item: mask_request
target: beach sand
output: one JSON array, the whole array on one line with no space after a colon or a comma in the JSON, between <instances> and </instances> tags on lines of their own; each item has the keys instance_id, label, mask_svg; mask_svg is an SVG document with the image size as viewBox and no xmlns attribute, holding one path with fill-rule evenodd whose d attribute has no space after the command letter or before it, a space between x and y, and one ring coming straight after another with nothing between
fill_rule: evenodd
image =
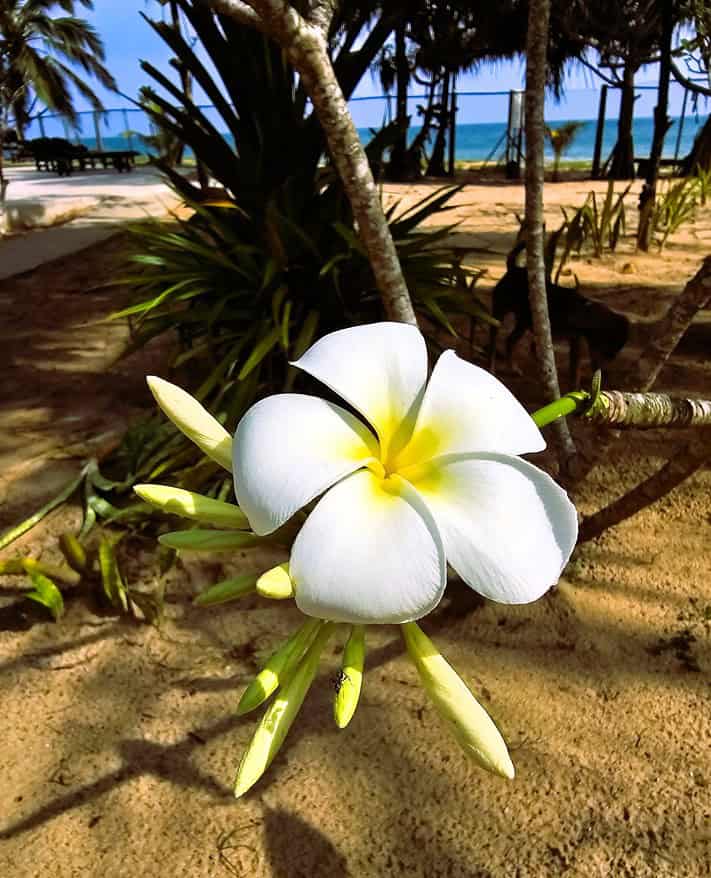
<instances>
[{"instance_id":1,"label":"beach sand","mask_svg":"<svg viewBox=\"0 0 711 878\"><path fill-rule=\"evenodd\" d=\"M707 467L653 507L576 551L557 588L536 604L516 608L480 602L463 585L451 584L445 602L422 625L495 718L509 743L518 776L512 783L486 774L466 760L429 705L393 627L370 629L363 700L349 729L337 731L330 712L338 657L329 654L285 746L262 781L240 802L230 795L234 772L259 716L235 717L240 692L273 647L299 623L293 606L250 599L209 610L192 607L191 596L229 571L257 569L264 560L245 555L228 563L186 555L166 579L166 621L161 630L96 612L81 600L68 600L67 614L56 626L30 610L21 618L11 608L13 579L4 578L0 628L1 739L0 874L9 878L273 876L288 878L407 876L422 878L546 878L550 876L711 876L711 726L709 719L711 596L711 474ZM123 304L127 294L91 288L114 271L121 242L119 238L1 283L3 366L0 529L15 523L58 489L90 454L116 441L128 422L151 405L143 375L160 369L167 350L160 346L115 364L126 334L121 325L87 325ZM659 254L637 254L628 238L613 256L573 262L582 290L645 323L662 314L711 249L711 211L705 210ZM478 284L484 296L501 274L523 207L523 187L485 179L458 192L450 221L459 221L458 242L474 249L467 259L488 271ZM648 474L685 443L685 434L654 431L619 440L574 497L580 510L588 514ZM662 373L657 389L708 396L711 386L710 333L705 313ZM79 508L63 506L1 555L28 552L47 561L56 560L56 535L79 525ZM561 205L580 205L591 184L577 181L546 186L548 228L558 225ZM137 539L132 544L128 581L150 585L160 576L151 543ZM428 182L409 187L385 186L385 197L411 203L437 186ZM536 382L504 373L502 377L530 404L537 402ZM638 351L625 349L619 369L632 362Z\"/></svg>"}]
</instances>

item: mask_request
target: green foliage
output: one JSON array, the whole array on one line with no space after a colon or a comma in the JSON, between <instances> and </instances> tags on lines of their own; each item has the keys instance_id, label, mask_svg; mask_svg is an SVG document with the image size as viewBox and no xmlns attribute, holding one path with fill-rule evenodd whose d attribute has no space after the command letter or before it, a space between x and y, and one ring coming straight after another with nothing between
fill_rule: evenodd
<instances>
[{"instance_id":1,"label":"green foliage","mask_svg":"<svg viewBox=\"0 0 711 878\"><path fill-rule=\"evenodd\" d=\"M569 218L567 210L562 209L566 224L563 240L564 251L561 266L565 264L571 253L580 253L585 246L590 246L595 257L600 258L607 252L614 252L620 239L626 232L626 212L624 200L631 188L631 183L621 192L616 194L614 190L614 181L610 179L604 200L600 203L595 191L590 192L582 205Z\"/></svg>"},{"instance_id":2,"label":"green foliage","mask_svg":"<svg viewBox=\"0 0 711 878\"><path fill-rule=\"evenodd\" d=\"M156 161L188 207L169 222L146 221L131 228L127 272L116 282L129 285L135 293L134 304L112 316L130 318L133 334L130 352L163 335L178 335L179 350L172 365L178 382L186 386L220 421L232 429L246 409L261 395L291 389L300 376L290 365L318 336L342 327L382 319L381 301L340 180L330 164L324 164L325 142L292 69L281 51L260 34L187 0L179 4L213 65L209 74L193 47L174 28L159 22L150 23L215 106L221 120L218 124L150 63L142 66L162 91L146 90L144 105L155 126L191 148L201 170L220 186L201 190L161 159ZM458 187L440 188L407 209L396 203L388 210L388 219L411 294L424 326L455 333L457 320L490 319L473 292L479 272L464 265L465 251L445 243L453 228L444 218ZM227 482L178 435L154 421L127 436L122 453L132 476L151 481L168 473L183 487L222 490ZM377 168L392 140L392 129L377 133L367 150L372 165ZM431 331L431 344L437 347L436 333ZM439 227L423 229L426 221Z\"/></svg>"},{"instance_id":3,"label":"green foliage","mask_svg":"<svg viewBox=\"0 0 711 878\"><path fill-rule=\"evenodd\" d=\"M58 621L64 613L64 603L61 592L52 580L40 573L32 572L29 575L34 587L32 591L28 592L25 597L46 607L50 612L55 622Z\"/></svg>"},{"instance_id":4,"label":"green foliage","mask_svg":"<svg viewBox=\"0 0 711 878\"><path fill-rule=\"evenodd\" d=\"M694 178L698 191L700 205L705 206L707 201L711 199L711 166L705 169L699 164L695 171Z\"/></svg>"},{"instance_id":5,"label":"green foliage","mask_svg":"<svg viewBox=\"0 0 711 878\"><path fill-rule=\"evenodd\" d=\"M660 183L657 192L655 202L650 219L650 236L657 244L660 250L664 247L670 234L675 233L683 225L693 220L696 212L700 177L696 176L691 178L685 178L675 182L667 181ZM702 175L703 183L708 183L707 178Z\"/></svg>"},{"instance_id":6,"label":"green foliage","mask_svg":"<svg viewBox=\"0 0 711 878\"><path fill-rule=\"evenodd\" d=\"M62 0L57 4L35 0L5 0L0 5L0 128L5 120L3 112L10 109L20 132L27 126L34 96L47 106L76 124L78 119L74 106L75 95L81 96L97 110L104 108L87 81L89 76L94 77L105 89L116 90L116 83L104 65L104 46L95 29L87 20L76 17L77 6L93 10L93 0ZM58 5L62 7L63 15L51 7Z\"/></svg>"}]
</instances>

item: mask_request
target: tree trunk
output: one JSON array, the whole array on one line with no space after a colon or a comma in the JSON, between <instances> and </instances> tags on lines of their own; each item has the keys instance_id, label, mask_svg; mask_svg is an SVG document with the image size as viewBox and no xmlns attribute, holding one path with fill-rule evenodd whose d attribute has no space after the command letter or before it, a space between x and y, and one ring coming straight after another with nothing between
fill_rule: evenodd
<instances>
[{"instance_id":1,"label":"tree trunk","mask_svg":"<svg viewBox=\"0 0 711 878\"><path fill-rule=\"evenodd\" d=\"M579 544L595 538L611 527L618 524L660 499L692 475L711 458L711 445L706 436L695 440L680 452L676 454L656 473L638 485L622 497L595 514L584 519L580 529L578 541Z\"/></svg>"},{"instance_id":2,"label":"tree trunk","mask_svg":"<svg viewBox=\"0 0 711 878\"><path fill-rule=\"evenodd\" d=\"M441 101L438 116L438 129L432 154L427 169L427 176L443 177L447 175L445 164L445 148L448 125L450 80L452 75L449 70L445 70L442 81Z\"/></svg>"},{"instance_id":3,"label":"tree trunk","mask_svg":"<svg viewBox=\"0 0 711 878\"><path fill-rule=\"evenodd\" d=\"M255 26L277 42L300 77L324 131L332 159L341 179L358 227L358 233L367 253L387 319L417 325L417 320L375 182L365 152L331 63L325 36L320 29L307 23L294 7L279 0L255 0L253 8L232 0L211 0L212 7L244 24Z\"/></svg>"},{"instance_id":4,"label":"tree trunk","mask_svg":"<svg viewBox=\"0 0 711 878\"><path fill-rule=\"evenodd\" d=\"M711 168L711 115L709 115L696 137L691 150L689 154L684 161L681 171L684 176L688 176L695 173L698 167L707 170Z\"/></svg>"},{"instance_id":5,"label":"tree trunk","mask_svg":"<svg viewBox=\"0 0 711 878\"><path fill-rule=\"evenodd\" d=\"M637 244L641 250L648 251L652 232L651 219L655 206L657 182L665 137L672 122L667 115L671 72L671 63L672 41L674 27L673 8L673 0L663 0L662 20L663 34L660 49L660 64L657 103L654 110L654 130L647 171L644 197L640 199L640 211Z\"/></svg>"},{"instance_id":6,"label":"tree trunk","mask_svg":"<svg viewBox=\"0 0 711 878\"><path fill-rule=\"evenodd\" d=\"M633 126L634 118L634 86L635 68L628 58L624 68L618 128L617 142L614 148L609 177L616 180L631 179L635 178L634 157Z\"/></svg>"},{"instance_id":7,"label":"tree trunk","mask_svg":"<svg viewBox=\"0 0 711 878\"><path fill-rule=\"evenodd\" d=\"M656 326L651 338L638 358L634 380L626 383L635 390L646 391L652 387L663 367L699 311L711 304L711 256L707 256L696 274L686 285L683 291L662 319Z\"/></svg>"},{"instance_id":8,"label":"tree trunk","mask_svg":"<svg viewBox=\"0 0 711 878\"><path fill-rule=\"evenodd\" d=\"M545 126L544 121L544 100L546 80L546 63L550 9L550 0L530 0L528 21L525 112L526 153L525 216L527 264L530 304L538 365L544 400L551 402L560 397L560 393L547 303L543 215L544 163ZM560 467L563 475L572 475L576 452L565 418L560 418L551 425Z\"/></svg>"},{"instance_id":9,"label":"tree trunk","mask_svg":"<svg viewBox=\"0 0 711 878\"><path fill-rule=\"evenodd\" d=\"M407 102L407 92L409 81L409 64L406 51L405 28L405 21L400 21L395 30L396 99L396 113L397 139L393 147L388 168L388 176L395 181L403 181L408 179L408 170L406 166L407 140L409 121Z\"/></svg>"}]
</instances>

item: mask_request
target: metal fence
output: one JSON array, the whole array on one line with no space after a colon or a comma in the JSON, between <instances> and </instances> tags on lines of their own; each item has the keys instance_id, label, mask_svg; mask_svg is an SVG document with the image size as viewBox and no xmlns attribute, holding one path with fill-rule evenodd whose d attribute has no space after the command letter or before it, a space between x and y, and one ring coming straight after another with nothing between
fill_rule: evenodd
<instances>
[{"instance_id":1,"label":"metal fence","mask_svg":"<svg viewBox=\"0 0 711 878\"><path fill-rule=\"evenodd\" d=\"M143 153L151 153L142 136L154 134L148 115L137 108L112 108L100 113L91 111L79 113L79 128L73 129L64 117L45 113L35 118L26 133L27 137L60 137L84 144L93 149L133 149ZM504 157L510 91L478 92L458 91L456 95L457 119L455 134L457 161L500 161ZM553 126L560 120L585 120L565 158L590 162L593 156L596 126L601 92L599 88L569 89L558 103L550 101L547 107L548 122ZM672 84L670 98L670 112L673 122L665 141L664 156L686 155L696 133L710 109L709 102L702 98L695 104L681 86ZM370 129L376 129L391 119L394 112L394 100L384 95L351 99L350 106L354 120L364 139L368 138ZM653 129L652 115L656 97L656 87L641 85L636 90L634 135L636 155L648 155ZM603 161L614 146L620 99L619 90L611 88L607 90L602 143ZM411 136L415 135L426 99L425 94L413 94L408 99L408 112L411 118ZM219 114L212 105L201 105L201 109L219 131L225 130Z\"/></svg>"}]
</instances>

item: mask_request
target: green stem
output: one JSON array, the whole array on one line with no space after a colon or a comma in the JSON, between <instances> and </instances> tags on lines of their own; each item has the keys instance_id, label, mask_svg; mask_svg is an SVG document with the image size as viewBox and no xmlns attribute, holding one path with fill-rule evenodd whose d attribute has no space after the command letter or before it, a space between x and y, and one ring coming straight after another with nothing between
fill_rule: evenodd
<instances>
[{"instance_id":1,"label":"green stem","mask_svg":"<svg viewBox=\"0 0 711 878\"><path fill-rule=\"evenodd\" d=\"M539 428L546 426L559 418L578 413L590 404L590 395L583 391L571 391L571 392L532 413L531 417Z\"/></svg>"}]
</instances>

